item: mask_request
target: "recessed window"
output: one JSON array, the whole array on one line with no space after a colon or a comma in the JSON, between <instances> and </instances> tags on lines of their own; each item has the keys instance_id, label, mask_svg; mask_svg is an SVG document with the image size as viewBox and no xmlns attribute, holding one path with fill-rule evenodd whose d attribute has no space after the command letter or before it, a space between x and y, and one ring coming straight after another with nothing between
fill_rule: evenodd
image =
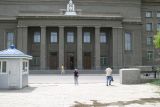
<instances>
[{"instance_id":1,"label":"recessed window","mask_svg":"<svg viewBox=\"0 0 160 107\"><path fill-rule=\"evenodd\" d=\"M57 41L57 32L51 32L50 38L50 42L53 43L57 43L58 39Z\"/></svg>"},{"instance_id":2,"label":"recessed window","mask_svg":"<svg viewBox=\"0 0 160 107\"><path fill-rule=\"evenodd\" d=\"M152 12L151 11L147 11L145 14L145 17L148 18L152 17Z\"/></svg>"},{"instance_id":3,"label":"recessed window","mask_svg":"<svg viewBox=\"0 0 160 107\"><path fill-rule=\"evenodd\" d=\"M85 43L90 43L90 32L84 32L84 36L83 41Z\"/></svg>"},{"instance_id":4,"label":"recessed window","mask_svg":"<svg viewBox=\"0 0 160 107\"><path fill-rule=\"evenodd\" d=\"M106 33L105 32L101 32L100 35L100 43L106 43L107 42Z\"/></svg>"},{"instance_id":5,"label":"recessed window","mask_svg":"<svg viewBox=\"0 0 160 107\"><path fill-rule=\"evenodd\" d=\"M153 51L147 51L147 59L148 61L152 61L153 59Z\"/></svg>"},{"instance_id":6,"label":"recessed window","mask_svg":"<svg viewBox=\"0 0 160 107\"><path fill-rule=\"evenodd\" d=\"M160 12L157 12L156 16L158 17L156 18L160 18Z\"/></svg>"},{"instance_id":7,"label":"recessed window","mask_svg":"<svg viewBox=\"0 0 160 107\"><path fill-rule=\"evenodd\" d=\"M39 66L40 64L40 57L38 56L34 56L32 60L32 65L35 66Z\"/></svg>"},{"instance_id":8,"label":"recessed window","mask_svg":"<svg viewBox=\"0 0 160 107\"><path fill-rule=\"evenodd\" d=\"M153 43L153 37L147 37L147 45L152 45Z\"/></svg>"},{"instance_id":9,"label":"recessed window","mask_svg":"<svg viewBox=\"0 0 160 107\"><path fill-rule=\"evenodd\" d=\"M132 43L131 38L131 33L130 32L126 32L125 35L125 50L130 51L131 49L132 44L131 46Z\"/></svg>"},{"instance_id":10,"label":"recessed window","mask_svg":"<svg viewBox=\"0 0 160 107\"><path fill-rule=\"evenodd\" d=\"M34 32L34 43L40 43L40 32Z\"/></svg>"},{"instance_id":11,"label":"recessed window","mask_svg":"<svg viewBox=\"0 0 160 107\"><path fill-rule=\"evenodd\" d=\"M67 32L67 43L73 43L74 41L74 33L72 32Z\"/></svg>"},{"instance_id":12,"label":"recessed window","mask_svg":"<svg viewBox=\"0 0 160 107\"><path fill-rule=\"evenodd\" d=\"M0 61L0 73L6 73L6 61Z\"/></svg>"},{"instance_id":13,"label":"recessed window","mask_svg":"<svg viewBox=\"0 0 160 107\"><path fill-rule=\"evenodd\" d=\"M157 26L157 31L160 31L160 23L158 23Z\"/></svg>"},{"instance_id":14,"label":"recessed window","mask_svg":"<svg viewBox=\"0 0 160 107\"><path fill-rule=\"evenodd\" d=\"M107 57L100 57L100 61L101 67L106 67L107 65Z\"/></svg>"},{"instance_id":15,"label":"recessed window","mask_svg":"<svg viewBox=\"0 0 160 107\"><path fill-rule=\"evenodd\" d=\"M146 31L152 31L152 23L147 23L146 26Z\"/></svg>"},{"instance_id":16,"label":"recessed window","mask_svg":"<svg viewBox=\"0 0 160 107\"><path fill-rule=\"evenodd\" d=\"M13 32L7 32L7 45L8 49L10 46L16 44L14 42L15 36Z\"/></svg>"}]
</instances>

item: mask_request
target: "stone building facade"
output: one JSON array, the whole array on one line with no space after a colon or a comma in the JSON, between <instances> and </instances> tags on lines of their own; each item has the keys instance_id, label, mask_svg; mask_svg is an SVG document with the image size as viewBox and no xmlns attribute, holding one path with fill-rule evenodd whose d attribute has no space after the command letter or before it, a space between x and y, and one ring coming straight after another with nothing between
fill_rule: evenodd
<instances>
[{"instance_id":1,"label":"stone building facade","mask_svg":"<svg viewBox=\"0 0 160 107\"><path fill-rule=\"evenodd\" d=\"M136 66L147 65L151 65L155 64L156 52L151 41L154 35L157 31L156 29L159 24L160 27L160 12L160 2L157 0L152 0L152 2L149 0L81 0L73 0L74 8L69 9L67 10L67 4L73 1L69 0L4 0L0 0L0 50L4 49L8 47L12 44L16 45L17 48L25 53L32 55L33 59L30 64L30 69L59 69L63 63L65 69L72 69L76 68L81 69L103 69L107 66L111 66L116 69L117 68ZM145 16L151 13L151 17L147 17ZM154 26L149 31L145 29L150 29L150 26Z\"/></svg>"}]
</instances>

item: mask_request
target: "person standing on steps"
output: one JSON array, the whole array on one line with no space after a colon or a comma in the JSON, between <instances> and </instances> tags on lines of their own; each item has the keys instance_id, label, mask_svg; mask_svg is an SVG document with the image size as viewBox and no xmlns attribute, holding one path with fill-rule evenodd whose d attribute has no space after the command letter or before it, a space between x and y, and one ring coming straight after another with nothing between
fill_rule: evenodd
<instances>
[{"instance_id":1,"label":"person standing on steps","mask_svg":"<svg viewBox=\"0 0 160 107\"><path fill-rule=\"evenodd\" d=\"M74 81L75 85L78 85L78 80L79 74L78 73L78 69L75 69L74 72Z\"/></svg>"}]
</instances>

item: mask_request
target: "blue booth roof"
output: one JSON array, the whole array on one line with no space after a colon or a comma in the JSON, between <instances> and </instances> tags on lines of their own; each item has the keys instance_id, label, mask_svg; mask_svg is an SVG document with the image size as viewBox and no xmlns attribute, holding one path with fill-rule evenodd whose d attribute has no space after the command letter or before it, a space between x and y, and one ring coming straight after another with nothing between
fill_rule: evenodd
<instances>
[{"instance_id":1,"label":"blue booth roof","mask_svg":"<svg viewBox=\"0 0 160 107\"><path fill-rule=\"evenodd\" d=\"M12 45L11 47L10 45L10 48L0 51L0 58L21 58L32 59L32 56L25 54L22 52L18 50Z\"/></svg>"}]
</instances>

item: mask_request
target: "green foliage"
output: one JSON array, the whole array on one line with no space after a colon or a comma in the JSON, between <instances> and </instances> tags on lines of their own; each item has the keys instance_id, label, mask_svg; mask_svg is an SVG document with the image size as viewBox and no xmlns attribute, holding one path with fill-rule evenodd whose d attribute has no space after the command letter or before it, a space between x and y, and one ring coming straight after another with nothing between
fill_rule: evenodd
<instances>
[{"instance_id":1,"label":"green foliage","mask_svg":"<svg viewBox=\"0 0 160 107\"><path fill-rule=\"evenodd\" d=\"M152 84L160 86L160 79L156 79L158 80L154 80L150 83Z\"/></svg>"},{"instance_id":2,"label":"green foliage","mask_svg":"<svg viewBox=\"0 0 160 107\"><path fill-rule=\"evenodd\" d=\"M154 36L154 40L153 41L156 48L160 48L160 32L156 32L158 33Z\"/></svg>"}]
</instances>

